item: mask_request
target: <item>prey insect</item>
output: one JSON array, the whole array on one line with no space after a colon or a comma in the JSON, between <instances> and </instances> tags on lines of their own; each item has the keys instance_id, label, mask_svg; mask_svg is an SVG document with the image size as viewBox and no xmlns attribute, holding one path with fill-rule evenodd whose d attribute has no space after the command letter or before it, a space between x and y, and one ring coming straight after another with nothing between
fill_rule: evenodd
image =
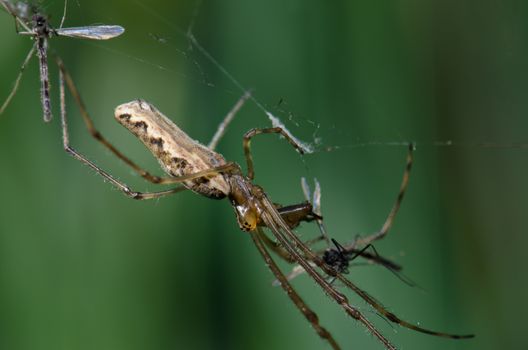
<instances>
[{"instance_id":1,"label":"prey insect","mask_svg":"<svg viewBox=\"0 0 528 350\"><path fill-rule=\"evenodd\" d=\"M17 34L31 36L35 42L24 60L14 84L10 93L0 108L0 114L3 113L16 93L23 73L33 55L36 51L39 62L39 71L41 87L40 94L44 122L48 122L52 119L52 115L48 62L48 54L49 46L48 39L54 36L62 36L82 39L103 40L107 40L121 35L124 31L123 27L115 25L104 25L62 28L66 13L67 1L65 1L64 14L59 28L53 28L44 14L39 12L36 8L24 2L18 2L14 3L6 0L0 0L0 5L10 14L14 17Z\"/></svg>"},{"instance_id":2,"label":"prey insect","mask_svg":"<svg viewBox=\"0 0 528 350\"><path fill-rule=\"evenodd\" d=\"M359 236L350 244L342 245L334 239L329 237L327 230L322 220L321 203L321 188L319 182L314 178L315 186L312 197L310 188L305 178L301 178L301 184L306 201L311 201L313 208L313 212L317 215L313 218L316 221L320 231L320 235L312 240L305 242L310 246L321 241L325 241L327 245L327 249L316 251L325 263L341 273L347 274L351 262L360 257L366 260L367 264L376 264L384 267L409 286L416 286L410 279L401 274L402 267L394 262L379 255L372 243L386 236L393 224L394 219L400 207L408 186L410 172L412 167L413 159L413 150L414 146L410 143L405 169L397 198L382 227L379 231L363 237ZM301 266L296 265L287 277L290 281L305 272ZM287 260L290 260L287 254L271 241L267 240L267 244L280 255ZM274 285L278 285L278 281L274 281Z\"/></svg>"},{"instance_id":3,"label":"prey insect","mask_svg":"<svg viewBox=\"0 0 528 350\"><path fill-rule=\"evenodd\" d=\"M310 323L319 336L334 349L341 349L330 332L320 324L317 316L295 290L273 259L269 250L277 251L281 257L302 267L318 286L351 317L359 322L388 349L397 349L358 309L350 304L347 297L328 279L334 279L358 295L381 315L391 321L417 331L438 336L457 339L469 338L473 335L455 335L432 331L406 322L387 310L376 300L345 277L339 269L327 262L296 235L294 228L302 221L318 221L322 218L315 212L309 202L283 207L273 203L261 187L252 183L255 175L250 147L251 141L255 136L263 134L280 134L301 154L304 150L280 127L250 130L243 137L243 147L247 165L247 174L243 173L239 164L226 161L222 155L213 150L218 140L216 136L207 147L192 139L152 105L143 100L137 100L118 106L115 110L115 119L140 139L156 158L169 177L155 176L138 166L105 140L88 122L92 135L146 180L156 184L181 184L177 187L157 192L137 192L99 167L76 151L69 145L65 105L65 81L76 100L86 121L89 117L71 80L60 63L61 111L64 147L73 156L94 170L129 197L139 200L157 198L183 191L189 190L212 199L228 199L233 207L240 229L248 233L265 262L291 300ZM247 93L235 106L226 119L233 115L247 98ZM366 242L382 237L386 232L379 232L366 238ZM226 127L225 122L216 134L222 136ZM275 242L264 232L266 227L272 235Z\"/></svg>"},{"instance_id":4,"label":"prey insect","mask_svg":"<svg viewBox=\"0 0 528 350\"><path fill-rule=\"evenodd\" d=\"M301 183L306 201L312 204L313 217L311 221L316 221L320 231L320 235L304 243L310 247L322 241L326 242L327 248L322 250L317 250L316 254L321 257L326 264L332 267L340 273L347 274L351 262L360 257L366 261L366 264L375 264L384 267L393 273L406 284L413 286L415 285L407 278L400 274L402 267L394 262L379 255L373 245L369 243L361 247L359 237L352 243L344 246L328 235L327 230L322 220L321 205L321 188L319 182L315 179L315 188L312 197L310 188L305 178L301 178ZM383 225L387 233L390 227L402 200L407 187L410 169L409 165L404 174L399 194L391 212L386 220L387 223ZM290 263L294 263L290 256L277 244L273 241L264 236L264 240L268 247L274 251L284 259ZM288 280L292 280L306 271L297 264L287 276ZM408 157L408 164L412 164L412 148ZM272 285L277 286L281 284L276 279Z\"/></svg>"}]
</instances>

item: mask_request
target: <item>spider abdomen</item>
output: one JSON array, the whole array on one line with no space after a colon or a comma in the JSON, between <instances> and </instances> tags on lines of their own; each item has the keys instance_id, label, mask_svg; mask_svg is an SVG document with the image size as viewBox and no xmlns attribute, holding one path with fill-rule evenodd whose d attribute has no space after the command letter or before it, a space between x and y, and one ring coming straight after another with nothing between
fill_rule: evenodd
<instances>
[{"instance_id":1,"label":"spider abdomen","mask_svg":"<svg viewBox=\"0 0 528 350\"><path fill-rule=\"evenodd\" d=\"M138 137L157 159L165 172L174 177L193 174L226 164L225 158L192 139L169 119L157 110L154 106L143 100L136 100L120 105L115 110L115 117L118 122ZM185 181L182 184L189 189L210 198L220 199L226 197L230 191L230 187L222 174L218 174Z\"/></svg>"}]
</instances>

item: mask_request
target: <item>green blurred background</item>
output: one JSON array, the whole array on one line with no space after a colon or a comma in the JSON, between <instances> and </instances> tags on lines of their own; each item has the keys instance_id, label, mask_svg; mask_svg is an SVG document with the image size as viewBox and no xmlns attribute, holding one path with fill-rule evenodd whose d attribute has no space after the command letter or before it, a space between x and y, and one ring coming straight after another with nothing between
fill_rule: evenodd
<instances>
[{"instance_id":1,"label":"green blurred background","mask_svg":"<svg viewBox=\"0 0 528 350\"><path fill-rule=\"evenodd\" d=\"M270 111L283 119L294 134L307 141L322 138L318 153L301 158L276 136L264 136L254 142L257 180L277 203L301 202L300 177L318 178L323 188L323 214L332 236L343 242L380 228L396 195L404 166L406 147L389 144L415 140L417 148L409 190L390 236L376 244L379 253L403 265L405 274L423 288L411 288L378 266L352 267L350 278L402 318L436 330L477 334L475 340L455 341L420 334L383 321L357 297L349 297L401 349L525 349L528 284L525 270L528 157L527 148L510 146L511 142L527 142L528 118L528 1L475 1L277 1L218 0L190 1L70 1L66 27L99 23L123 25L127 31L122 37L106 42L92 42L55 37L50 43L70 70L100 131L139 163L160 174L159 167L142 145L112 119L116 105L141 97L153 103L193 137L205 143L242 91L208 59L191 47L183 34L193 22L192 32L209 53ZM239 230L228 201L211 201L190 192L151 202L131 201L62 151L59 123L57 69L51 66L54 119L50 126L42 123L37 60L32 60L16 97L0 121L0 349L328 349L280 289L270 286L273 279L246 234ZM345 349L382 349L380 344L303 275L294 285ZM87 135L73 101L68 97L72 145L137 190L157 190L141 180ZM7 96L31 41L15 34L12 18L0 11L0 97ZM249 102L241 112L218 149L229 159L242 162L241 136L250 128L270 125L264 112ZM60 22L63 2L58 0L43 3L55 26ZM299 232L304 239L314 236L315 229L306 224ZM498 147L480 147L483 142L498 142Z\"/></svg>"}]
</instances>

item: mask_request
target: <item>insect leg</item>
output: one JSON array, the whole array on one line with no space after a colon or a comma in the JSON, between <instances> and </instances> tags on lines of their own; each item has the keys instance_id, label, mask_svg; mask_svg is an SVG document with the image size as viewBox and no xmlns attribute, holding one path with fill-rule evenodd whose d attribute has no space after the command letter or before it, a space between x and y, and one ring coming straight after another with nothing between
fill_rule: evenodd
<instances>
[{"instance_id":1,"label":"insect leg","mask_svg":"<svg viewBox=\"0 0 528 350\"><path fill-rule=\"evenodd\" d=\"M18 35L19 34L23 34L28 35L32 34L32 30L28 27L24 21L19 18L15 12L15 10L11 8L11 6L8 2L4 0L0 0L0 3L9 14L13 16L15 23L15 29ZM17 26L21 25L25 32L20 32L19 27Z\"/></svg>"},{"instance_id":2,"label":"insect leg","mask_svg":"<svg viewBox=\"0 0 528 350\"><path fill-rule=\"evenodd\" d=\"M36 48L36 43L35 46L34 44L23 62L18 75L16 79L13 87L10 93L0 108L0 115L3 113L16 93L18 89L19 85L20 82L25 69L31 58L32 58Z\"/></svg>"},{"instance_id":3,"label":"insect leg","mask_svg":"<svg viewBox=\"0 0 528 350\"><path fill-rule=\"evenodd\" d=\"M43 111L43 118L45 122L51 121L52 117L51 106L51 102L49 88L49 77L48 66L47 53L48 45L46 37L38 37L36 42L37 48L37 53L39 60L39 65L41 88L41 100Z\"/></svg>"}]
</instances>

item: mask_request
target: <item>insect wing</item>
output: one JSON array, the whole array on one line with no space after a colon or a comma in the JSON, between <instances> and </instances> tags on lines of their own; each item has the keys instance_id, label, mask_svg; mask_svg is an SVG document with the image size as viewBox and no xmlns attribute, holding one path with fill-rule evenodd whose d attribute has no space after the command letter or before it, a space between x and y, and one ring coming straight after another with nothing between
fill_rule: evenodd
<instances>
[{"instance_id":1,"label":"insect wing","mask_svg":"<svg viewBox=\"0 0 528 350\"><path fill-rule=\"evenodd\" d=\"M76 38L98 40L106 40L114 38L123 34L125 30L123 27L116 25L98 25L100 26L95 26L73 27L57 29L55 30L58 35Z\"/></svg>"}]
</instances>

